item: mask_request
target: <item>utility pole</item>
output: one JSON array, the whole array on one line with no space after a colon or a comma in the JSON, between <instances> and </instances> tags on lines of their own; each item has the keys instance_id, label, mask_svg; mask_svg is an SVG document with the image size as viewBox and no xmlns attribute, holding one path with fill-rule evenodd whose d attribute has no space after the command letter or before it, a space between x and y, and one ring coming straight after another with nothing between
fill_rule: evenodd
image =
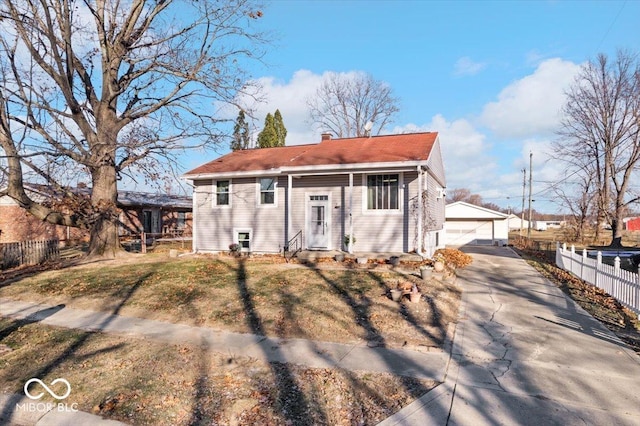
<instances>
[{"instance_id":1,"label":"utility pole","mask_svg":"<svg viewBox=\"0 0 640 426\"><path fill-rule=\"evenodd\" d=\"M522 237L523 236L524 228L525 200L526 180L526 167L521 170L523 173L523 189L522 200L521 219L520 236Z\"/></svg>"},{"instance_id":2,"label":"utility pole","mask_svg":"<svg viewBox=\"0 0 640 426\"><path fill-rule=\"evenodd\" d=\"M528 210L529 210L528 214L528 218L529 224L528 222L527 238L530 238L531 234L532 218L532 209L531 207L532 201L532 153L530 150L530 158L529 181L529 191Z\"/></svg>"}]
</instances>

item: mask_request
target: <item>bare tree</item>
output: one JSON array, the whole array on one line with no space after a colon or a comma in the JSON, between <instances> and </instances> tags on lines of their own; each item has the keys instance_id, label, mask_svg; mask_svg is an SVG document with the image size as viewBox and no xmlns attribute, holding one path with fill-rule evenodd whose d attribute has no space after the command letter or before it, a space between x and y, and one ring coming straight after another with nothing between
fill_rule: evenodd
<instances>
[{"instance_id":1,"label":"bare tree","mask_svg":"<svg viewBox=\"0 0 640 426\"><path fill-rule=\"evenodd\" d=\"M593 168L589 168L585 164L585 168L571 172L575 181L571 184L553 186L552 189L562 204L564 208L568 208L572 218L567 226L572 235L567 235L571 241L577 241L584 242L585 232L589 224L589 219L592 218L591 211L597 207L595 203L597 195L594 191L594 187L595 173Z\"/></svg>"},{"instance_id":2,"label":"bare tree","mask_svg":"<svg viewBox=\"0 0 640 426\"><path fill-rule=\"evenodd\" d=\"M110 0L80 1L58 0L5 0L0 5L0 147L4 153L8 178L7 194L38 218L54 223L88 228L90 232L90 255L113 256L120 248L118 238L117 182L128 174L134 178L146 172L148 179L155 180L158 168L175 166L175 153L196 146L212 147L220 143L225 135L215 111L226 103L233 103L239 93L254 93L245 83L248 61L259 60L266 39L251 26L263 13L251 0L185 2L136 0L125 2ZM77 199L53 164L71 167L91 182L91 199L59 209L44 205L29 197L23 177L28 170L55 189Z\"/></svg>"},{"instance_id":3,"label":"bare tree","mask_svg":"<svg viewBox=\"0 0 640 426\"><path fill-rule=\"evenodd\" d=\"M461 201L465 201L470 198L471 192L468 188L455 188L448 191L447 196L447 202L450 203Z\"/></svg>"},{"instance_id":4,"label":"bare tree","mask_svg":"<svg viewBox=\"0 0 640 426\"><path fill-rule=\"evenodd\" d=\"M339 138L356 137L361 137L373 134L377 135L391 122L398 111L398 99L394 97L390 86L383 82L374 80L372 76L364 73L346 74L330 73L325 78L313 97L307 98L307 103L311 122L322 131L330 131ZM372 128L368 130L365 127L368 122L372 122Z\"/></svg>"},{"instance_id":5,"label":"bare tree","mask_svg":"<svg viewBox=\"0 0 640 426\"><path fill-rule=\"evenodd\" d=\"M483 207L487 204L483 200L481 195L473 193L467 188L455 188L447 193L447 203L449 204L460 201L466 203ZM494 205L491 207L486 207L491 209Z\"/></svg>"},{"instance_id":6,"label":"bare tree","mask_svg":"<svg viewBox=\"0 0 640 426\"><path fill-rule=\"evenodd\" d=\"M557 146L559 155L570 161L575 160L578 166L590 164L595 173L595 182L597 189L596 201L599 230L601 221L605 220L612 226L612 246L621 246L623 217L629 205L639 200L638 194L630 192L630 184L640 160L640 66L637 55L622 51L617 54L615 61L609 61L606 55L600 54L595 61L590 61L584 65L576 80L567 93L567 101L563 109L564 117L559 134L564 138Z\"/></svg>"}]
</instances>

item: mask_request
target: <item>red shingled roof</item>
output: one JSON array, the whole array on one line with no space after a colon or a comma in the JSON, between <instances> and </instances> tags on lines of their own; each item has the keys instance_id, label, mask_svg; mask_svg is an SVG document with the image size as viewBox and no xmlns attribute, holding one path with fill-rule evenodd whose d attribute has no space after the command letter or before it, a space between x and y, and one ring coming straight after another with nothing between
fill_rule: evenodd
<instances>
[{"instance_id":1,"label":"red shingled roof","mask_svg":"<svg viewBox=\"0 0 640 426\"><path fill-rule=\"evenodd\" d=\"M367 163L383 163L413 161L427 161L438 134L437 132L376 136L368 138L354 138L325 140L317 144L291 146L244 150L235 151L189 171L186 175L213 174L220 173L262 171L290 167L317 166L325 166Z\"/></svg>"}]
</instances>

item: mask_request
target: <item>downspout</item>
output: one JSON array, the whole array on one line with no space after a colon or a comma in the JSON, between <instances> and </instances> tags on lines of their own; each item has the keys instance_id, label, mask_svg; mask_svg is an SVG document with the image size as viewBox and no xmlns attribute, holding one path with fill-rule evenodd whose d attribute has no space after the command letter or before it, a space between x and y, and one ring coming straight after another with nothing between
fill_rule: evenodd
<instances>
[{"instance_id":1,"label":"downspout","mask_svg":"<svg viewBox=\"0 0 640 426\"><path fill-rule=\"evenodd\" d=\"M349 238L348 253L353 254L353 173L349 173Z\"/></svg>"},{"instance_id":2,"label":"downspout","mask_svg":"<svg viewBox=\"0 0 640 426\"><path fill-rule=\"evenodd\" d=\"M192 248L191 253L197 253L197 227L196 223L197 217L197 208L196 210L197 203L196 199L197 193L197 188L194 183L192 186L193 190L192 201ZM186 214L185 219L186 221Z\"/></svg>"},{"instance_id":3,"label":"downspout","mask_svg":"<svg viewBox=\"0 0 640 426\"><path fill-rule=\"evenodd\" d=\"M291 203L292 201L292 184L293 178L291 174L286 175L288 179L287 194L287 216L286 220L287 220L285 244L288 244L290 237L292 233L292 228L291 221L292 215L291 211L292 207Z\"/></svg>"},{"instance_id":4,"label":"downspout","mask_svg":"<svg viewBox=\"0 0 640 426\"><path fill-rule=\"evenodd\" d=\"M416 253L424 257L424 246L423 223L423 172L421 166L417 166L418 178L418 195L417 199L418 205L417 230L417 242Z\"/></svg>"}]
</instances>

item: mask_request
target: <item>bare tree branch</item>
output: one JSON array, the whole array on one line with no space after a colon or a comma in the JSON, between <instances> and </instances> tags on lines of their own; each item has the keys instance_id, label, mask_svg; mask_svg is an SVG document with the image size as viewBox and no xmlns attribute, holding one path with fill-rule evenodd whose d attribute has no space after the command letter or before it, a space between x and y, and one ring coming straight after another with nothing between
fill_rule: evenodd
<instances>
[{"instance_id":1,"label":"bare tree branch","mask_svg":"<svg viewBox=\"0 0 640 426\"><path fill-rule=\"evenodd\" d=\"M234 102L238 95L252 90L247 70L249 62L260 60L267 38L252 27L262 13L259 5L250 0L180 2L140 0L125 2L114 0L7 0L0 3L0 20L4 26L0 38L0 100L4 108L0 111L0 155L6 162L0 169L7 174L8 194L30 211L46 221L91 227L90 253L94 255L113 255L119 248L117 237L117 181L124 176L146 175L145 179L158 180L164 169L176 166L175 153L194 146L214 147L228 137L216 112L220 105ZM58 172L62 166L72 171L75 179L80 173L90 180L91 190L89 206L80 199L68 202L81 209L72 215L62 206L56 211L31 199L25 189L24 176L30 171L39 182L47 183L59 193L65 187L68 174Z\"/></svg>"},{"instance_id":2,"label":"bare tree branch","mask_svg":"<svg viewBox=\"0 0 640 426\"><path fill-rule=\"evenodd\" d=\"M575 166L593 174L597 188L595 202L598 220L597 233L601 223L606 220L611 224L613 234L612 245L618 247L621 243L623 218L631 203L637 202L637 197L630 196L629 187L632 180L636 177L638 164L640 164L640 65L637 54L620 51L614 61L610 61L605 55L599 55L596 60L587 63L576 80L567 93L567 101L563 110L565 115L559 135L564 139L556 144L556 150L559 156Z\"/></svg>"},{"instance_id":3,"label":"bare tree branch","mask_svg":"<svg viewBox=\"0 0 640 426\"><path fill-rule=\"evenodd\" d=\"M392 89L386 83L374 80L372 76L362 73L358 73L354 75L329 73L314 96L307 100L311 122L322 131L329 131L341 138L352 137L361 137L371 134L379 134L387 125L391 123L395 115L399 111L397 98L393 96ZM368 121L374 124L369 132L365 128Z\"/></svg>"}]
</instances>

